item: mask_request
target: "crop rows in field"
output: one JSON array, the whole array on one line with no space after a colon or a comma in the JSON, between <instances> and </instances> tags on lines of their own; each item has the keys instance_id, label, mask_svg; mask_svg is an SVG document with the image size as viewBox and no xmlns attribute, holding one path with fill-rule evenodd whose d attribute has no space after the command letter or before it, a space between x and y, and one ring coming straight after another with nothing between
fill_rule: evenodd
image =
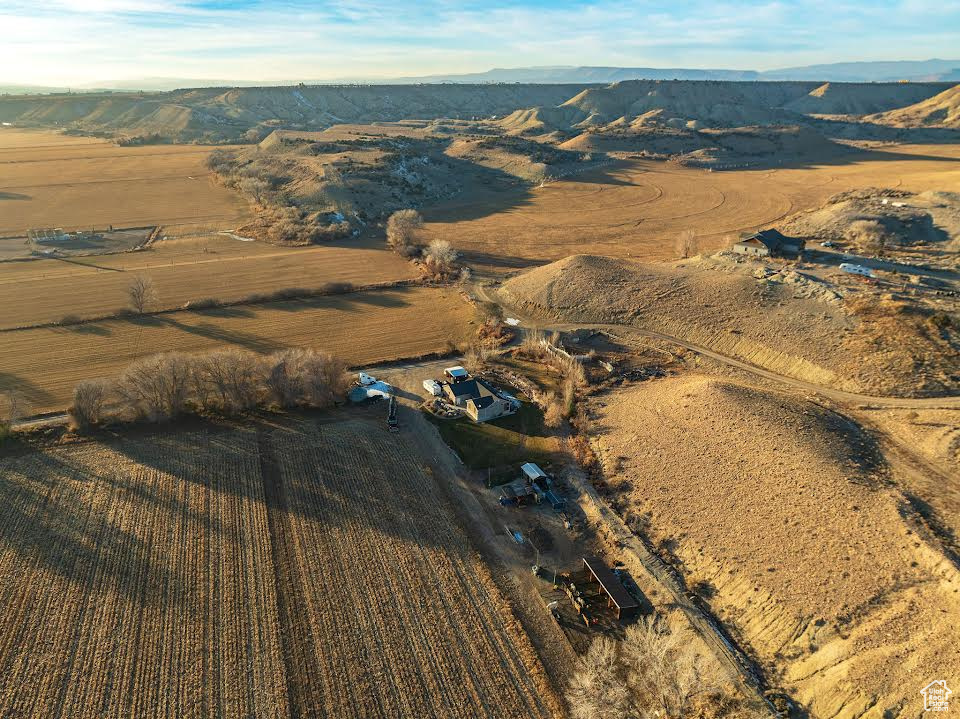
<instances>
[{"instance_id":1,"label":"crop rows in field","mask_svg":"<svg viewBox=\"0 0 960 719\"><path fill-rule=\"evenodd\" d=\"M270 552L255 440L252 432L234 432L227 443L201 433L178 435L175 442L130 442L114 448L93 445L77 450L51 452L3 462L0 510L0 590L5 609L0 620L0 714L7 716L132 717L287 716L274 591L269 571Z\"/></svg>"},{"instance_id":2,"label":"crop rows in field","mask_svg":"<svg viewBox=\"0 0 960 719\"><path fill-rule=\"evenodd\" d=\"M551 715L546 698L539 692L538 669L529 644L522 642L484 566L439 497L435 481L399 441L379 427L348 423L321 425L315 438L304 443L302 432L277 431L271 439L289 534L299 541L286 544L285 565L298 603L291 614L299 624L283 634L286 638L311 637L310 646L301 652L303 681L297 691L306 703L326 706L331 717L534 717ZM317 638L338 638L342 652L318 651Z\"/></svg>"},{"instance_id":3,"label":"crop rows in field","mask_svg":"<svg viewBox=\"0 0 960 719\"><path fill-rule=\"evenodd\" d=\"M435 482L397 438L379 426L357 421L319 427L300 419L277 427L202 429L53 450L0 461L0 695L0 715L24 717L390 717L537 717L553 715L554 702L537 659L477 555L437 494Z\"/></svg>"}]
</instances>

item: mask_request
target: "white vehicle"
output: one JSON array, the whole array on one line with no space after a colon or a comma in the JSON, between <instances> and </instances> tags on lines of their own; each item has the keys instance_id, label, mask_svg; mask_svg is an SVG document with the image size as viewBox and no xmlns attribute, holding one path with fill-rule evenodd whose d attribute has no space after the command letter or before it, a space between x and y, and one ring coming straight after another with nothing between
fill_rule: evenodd
<instances>
[{"instance_id":1,"label":"white vehicle","mask_svg":"<svg viewBox=\"0 0 960 719\"><path fill-rule=\"evenodd\" d=\"M821 242L820 245L822 247L829 248L834 247L834 243L832 241L826 240L828 241Z\"/></svg>"},{"instance_id":2,"label":"white vehicle","mask_svg":"<svg viewBox=\"0 0 960 719\"><path fill-rule=\"evenodd\" d=\"M854 274L869 277L874 277L873 271L869 268L864 266L848 263L841 263L839 266L842 271L850 274Z\"/></svg>"},{"instance_id":3,"label":"white vehicle","mask_svg":"<svg viewBox=\"0 0 960 719\"><path fill-rule=\"evenodd\" d=\"M442 389L440 384L436 380L428 379L424 380L422 384L423 388L433 396L438 397L442 395Z\"/></svg>"}]
</instances>

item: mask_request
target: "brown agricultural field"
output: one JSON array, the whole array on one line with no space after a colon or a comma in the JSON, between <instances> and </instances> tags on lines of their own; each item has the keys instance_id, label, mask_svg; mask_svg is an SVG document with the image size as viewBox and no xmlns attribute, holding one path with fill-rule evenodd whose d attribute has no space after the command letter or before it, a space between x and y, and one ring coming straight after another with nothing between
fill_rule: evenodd
<instances>
[{"instance_id":1,"label":"brown agricultural field","mask_svg":"<svg viewBox=\"0 0 960 719\"><path fill-rule=\"evenodd\" d=\"M347 282L364 285L410 279L417 276L413 266L396 255L367 242L338 246L280 247L257 242L242 242L220 235L159 241L144 251L103 256L0 263L0 328L21 327L60 321L64 316L99 317L114 313L127 305L127 289L136 276L143 275L152 278L160 300L154 309L176 308L191 300L214 298L225 301L240 299L253 293L265 293L289 287L317 288L328 282Z\"/></svg>"},{"instance_id":2,"label":"brown agricultural field","mask_svg":"<svg viewBox=\"0 0 960 719\"><path fill-rule=\"evenodd\" d=\"M0 645L0 712L8 716L126 717L134 716L231 717L547 718L563 713L534 651L427 465L405 439L353 409L316 419L294 419L233 428L205 426L46 451L0 460L0 590L4 607Z\"/></svg>"},{"instance_id":3,"label":"brown agricultural field","mask_svg":"<svg viewBox=\"0 0 960 719\"><path fill-rule=\"evenodd\" d=\"M204 163L212 148L196 145L157 145L137 147L119 147L106 141L35 131L1 129L0 134L0 236L19 235L34 227L60 227L71 229L164 225L201 224L226 229L238 226L248 215L247 203L236 193L215 183Z\"/></svg>"},{"instance_id":4,"label":"brown agricultural field","mask_svg":"<svg viewBox=\"0 0 960 719\"><path fill-rule=\"evenodd\" d=\"M623 161L520 193L516 189L499 191L481 186L467 189L456 198L425 211L427 239L447 238L474 264L504 270L558 259L569 255L588 253L653 260L675 258L674 240L683 229L694 229L702 250L711 251L725 246L739 231L775 225L800 210L818 207L830 195L856 187L878 186L920 191L935 188L946 191L960 191L960 145L893 146L837 158L834 163L770 169L711 171L651 160Z\"/></svg>"},{"instance_id":5,"label":"brown agricultural field","mask_svg":"<svg viewBox=\"0 0 960 719\"><path fill-rule=\"evenodd\" d=\"M75 384L82 379L115 377L137 357L165 351L201 352L216 348L233 346L264 353L291 346L317 347L332 352L354 365L364 365L448 350L450 343L462 343L470 333L474 311L455 289L404 287L334 296L200 311L182 311L126 320L110 320L74 326L22 330L0 333L0 389L19 389L33 414L68 407Z\"/></svg>"}]
</instances>

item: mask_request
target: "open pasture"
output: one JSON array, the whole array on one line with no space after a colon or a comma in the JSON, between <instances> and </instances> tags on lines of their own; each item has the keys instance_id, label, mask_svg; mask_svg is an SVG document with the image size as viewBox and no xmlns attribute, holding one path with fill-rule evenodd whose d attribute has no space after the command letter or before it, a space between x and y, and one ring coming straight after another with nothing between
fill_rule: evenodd
<instances>
[{"instance_id":1,"label":"open pasture","mask_svg":"<svg viewBox=\"0 0 960 719\"><path fill-rule=\"evenodd\" d=\"M200 352L230 346L266 353L287 347L304 346L330 351L354 365L377 363L447 350L450 342L461 343L470 332L474 309L453 289L403 287L333 296L199 311L181 311L131 319L103 321L74 326L21 330L0 334L0 390L12 388L22 392L31 413L53 411L69 407L74 386L82 379L115 377L136 358L165 351Z\"/></svg>"},{"instance_id":2,"label":"open pasture","mask_svg":"<svg viewBox=\"0 0 960 719\"><path fill-rule=\"evenodd\" d=\"M67 230L155 225L203 224L226 229L238 226L248 215L247 203L236 193L214 182L204 162L212 148L198 145L158 145L135 147L118 147L104 140L66 136L47 132L3 128L0 132L0 236L19 235L34 227L61 227Z\"/></svg>"},{"instance_id":3,"label":"open pasture","mask_svg":"<svg viewBox=\"0 0 960 719\"><path fill-rule=\"evenodd\" d=\"M353 407L315 420L297 419L232 428L204 426L0 459L0 591L5 609L0 623L0 712L6 716L126 717L135 716L219 717L534 718L559 716L558 705L534 652L423 459L413 453L408 442Z\"/></svg>"},{"instance_id":4,"label":"open pasture","mask_svg":"<svg viewBox=\"0 0 960 719\"><path fill-rule=\"evenodd\" d=\"M960 191L960 146L956 145L889 146L881 150L838 157L834 163L766 169L710 171L650 160L628 160L522 192L481 187L462 193L458 198L426 210L425 237L449 239L474 264L500 269L522 267L577 254L596 254L652 260L675 258L674 240L682 230L693 229L704 251L713 251L727 244L727 239L741 231L775 225L793 213L818 206L831 195L854 188L870 186L922 190Z\"/></svg>"},{"instance_id":5,"label":"open pasture","mask_svg":"<svg viewBox=\"0 0 960 719\"><path fill-rule=\"evenodd\" d=\"M214 298L225 301L291 287L315 288L329 282L346 282L363 285L409 279L417 275L412 265L395 254L369 245L293 247L280 247L257 242L243 242L224 236L214 235L200 238L168 240L155 243L148 250L107 256L0 263L0 329L58 322L67 314L87 318L111 314L128 305L127 290L137 274L151 277L160 297L155 309L176 308L191 300Z\"/></svg>"}]
</instances>

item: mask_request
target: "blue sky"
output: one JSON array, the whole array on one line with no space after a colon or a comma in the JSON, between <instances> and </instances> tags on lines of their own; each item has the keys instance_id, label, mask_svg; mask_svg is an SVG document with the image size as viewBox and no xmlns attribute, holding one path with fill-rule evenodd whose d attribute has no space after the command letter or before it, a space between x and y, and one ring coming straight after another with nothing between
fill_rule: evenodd
<instances>
[{"instance_id":1,"label":"blue sky","mask_svg":"<svg viewBox=\"0 0 960 719\"><path fill-rule=\"evenodd\" d=\"M0 82L77 86L158 77L257 81L392 77L536 65L592 65L764 69L838 61L946 58L960 57L960 0L780 0L769 2L735 2L700 0L661 2L537 0L470 2L446 0L335 0L327 2L267 2L255 0L0 0Z\"/></svg>"}]
</instances>

